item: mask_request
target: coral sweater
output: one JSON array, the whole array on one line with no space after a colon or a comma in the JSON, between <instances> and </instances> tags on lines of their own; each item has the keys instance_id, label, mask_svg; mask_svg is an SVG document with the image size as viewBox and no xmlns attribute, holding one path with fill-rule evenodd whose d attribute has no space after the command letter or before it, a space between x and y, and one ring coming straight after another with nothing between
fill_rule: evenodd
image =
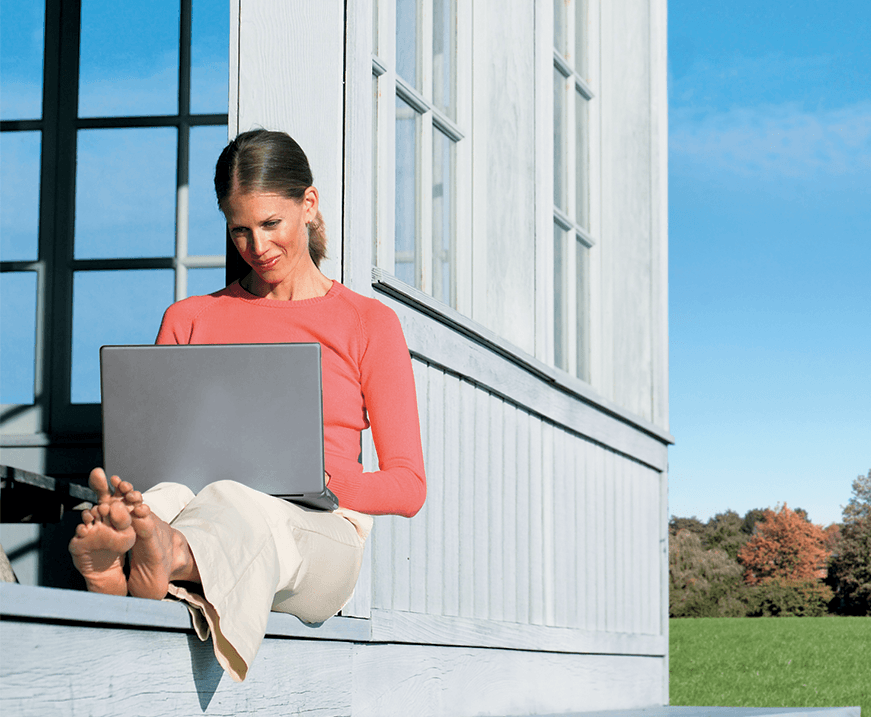
<instances>
[{"instance_id":1,"label":"coral sweater","mask_svg":"<svg viewBox=\"0 0 871 717\"><path fill-rule=\"evenodd\" d=\"M410 517L419 511L424 502L426 489L415 388L409 352L396 314L377 300L360 296L335 281L325 296L301 301L279 301L255 297L235 283L211 295L190 297L167 308L157 339L157 344L200 344L320 342L322 349L325 455L325 467L330 476L329 488L335 493L341 506L367 514L396 514ZM360 432L370 425L379 461L379 471L364 474L360 461Z\"/></svg>"}]
</instances>

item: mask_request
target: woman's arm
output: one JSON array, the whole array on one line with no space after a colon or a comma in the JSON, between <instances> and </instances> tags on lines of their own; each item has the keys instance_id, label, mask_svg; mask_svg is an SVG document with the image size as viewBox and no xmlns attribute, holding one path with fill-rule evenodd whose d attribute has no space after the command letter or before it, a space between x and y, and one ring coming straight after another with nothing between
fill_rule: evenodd
<instances>
[{"instance_id":1,"label":"woman's arm","mask_svg":"<svg viewBox=\"0 0 871 717\"><path fill-rule=\"evenodd\" d=\"M340 482L332 479L331 486L342 504L367 514L395 514L410 517L420 511L426 496L426 486L417 402L410 356L398 319L393 311L380 303L367 313L364 328L367 340L360 366L362 391L379 461L379 470L371 473L359 473Z\"/></svg>"}]
</instances>

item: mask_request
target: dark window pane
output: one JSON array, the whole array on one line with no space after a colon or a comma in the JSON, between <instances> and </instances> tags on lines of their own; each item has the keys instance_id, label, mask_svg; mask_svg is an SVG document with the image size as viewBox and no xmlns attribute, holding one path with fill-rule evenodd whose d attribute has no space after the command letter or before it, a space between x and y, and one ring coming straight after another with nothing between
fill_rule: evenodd
<instances>
[{"instance_id":1,"label":"dark window pane","mask_svg":"<svg viewBox=\"0 0 871 717\"><path fill-rule=\"evenodd\" d=\"M455 102L454 98L455 76L455 41L456 35L455 0L433 0L433 103L451 117L455 118Z\"/></svg>"},{"instance_id":2,"label":"dark window pane","mask_svg":"<svg viewBox=\"0 0 871 717\"><path fill-rule=\"evenodd\" d=\"M152 344L157 336L163 312L173 302L174 274L172 270L132 270L128 271L107 271L77 272L74 278L71 398L73 403L95 403L100 401L99 368L99 347L108 344Z\"/></svg>"},{"instance_id":3,"label":"dark window pane","mask_svg":"<svg viewBox=\"0 0 871 717\"><path fill-rule=\"evenodd\" d=\"M575 121L576 141L576 156L575 161L576 183L576 212L575 220L582 228L589 229L589 146L588 123L588 101L578 92L574 92L575 98L576 117Z\"/></svg>"},{"instance_id":4,"label":"dark window pane","mask_svg":"<svg viewBox=\"0 0 871 717\"><path fill-rule=\"evenodd\" d=\"M2 89L0 96L0 119L6 120L21 119L40 119L42 115L42 94L44 35L44 2L24 2L17 0L1 0L0 5L0 85Z\"/></svg>"},{"instance_id":5,"label":"dark window pane","mask_svg":"<svg viewBox=\"0 0 871 717\"><path fill-rule=\"evenodd\" d=\"M191 79L191 112L200 114L227 113L228 108L229 54L229 9L227 4L201 0L194 0L192 10Z\"/></svg>"},{"instance_id":6,"label":"dark window pane","mask_svg":"<svg viewBox=\"0 0 871 717\"><path fill-rule=\"evenodd\" d=\"M227 143L227 127L222 125L213 127L193 127L190 132L189 203L188 238L188 255L200 254L211 255L225 254L226 223L218 207L214 187L214 179L215 165L219 155Z\"/></svg>"},{"instance_id":7,"label":"dark window pane","mask_svg":"<svg viewBox=\"0 0 871 717\"><path fill-rule=\"evenodd\" d=\"M0 323L2 327L0 351L0 404L32 404L34 399L35 349L36 334L37 274L33 272L5 272L0 275Z\"/></svg>"},{"instance_id":8,"label":"dark window pane","mask_svg":"<svg viewBox=\"0 0 871 717\"><path fill-rule=\"evenodd\" d=\"M589 257L589 249L578 240L576 248L576 263L575 272L577 315L577 335L576 339L577 357L577 366L576 375L583 380L589 381L589 351L590 347L589 332L589 275L588 271Z\"/></svg>"},{"instance_id":9,"label":"dark window pane","mask_svg":"<svg viewBox=\"0 0 871 717\"><path fill-rule=\"evenodd\" d=\"M586 46L588 33L587 28L587 0L575 0L575 56L573 62L575 70L582 78L587 79L586 55Z\"/></svg>"},{"instance_id":10,"label":"dark window pane","mask_svg":"<svg viewBox=\"0 0 871 717\"><path fill-rule=\"evenodd\" d=\"M559 226L554 225L554 242L553 247L554 255L554 362L556 366L565 370L567 366L568 359L566 345L566 288L565 281L566 269L565 262L566 258L565 233Z\"/></svg>"},{"instance_id":11,"label":"dark window pane","mask_svg":"<svg viewBox=\"0 0 871 717\"><path fill-rule=\"evenodd\" d=\"M439 130L433 129L433 183L432 187L433 249L433 281L432 292L434 297L448 304L454 305L453 286L453 264L454 203L453 198L455 144Z\"/></svg>"},{"instance_id":12,"label":"dark window pane","mask_svg":"<svg viewBox=\"0 0 871 717\"><path fill-rule=\"evenodd\" d=\"M178 110L179 16L179 0L151 0L147 2L119 2L115 0L83 0L81 14L81 35L79 116L86 117L175 114Z\"/></svg>"},{"instance_id":13,"label":"dark window pane","mask_svg":"<svg viewBox=\"0 0 871 717\"><path fill-rule=\"evenodd\" d=\"M397 97L396 104L396 131L395 138L396 146L395 169L395 239L394 272L397 277L412 285L416 285L415 279L417 196L416 185L417 173L416 138L417 114L412 107Z\"/></svg>"},{"instance_id":14,"label":"dark window pane","mask_svg":"<svg viewBox=\"0 0 871 717\"><path fill-rule=\"evenodd\" d=\"M38 248L40 180L40 132L6 132L0 135L0 229L0 259L7 261L32 261L37 259Z\"/></svg>"},{"instance_id":15,"label":"dark window pane","mask_svg":"<svg viewBox=\"0 0 871 717\"><path fill-rule=\"evenodd\" d=\"M565 8L565 4L564 0L553 0L554 16L554 47L562 55L566 55Z\"/></svg>"},{"instance_id":16,"label":"dark window pane","mask_svg":"<svg viewBox=\"0 0 871 717\"><path fill-rule=\"evenodd\" d=\"M199 296L209 294L224 288L226 284L225 279L225 268L198 268L188 270L187 275L187 292L188 296Z\"/></svg>"},{"instance_id":17,"label":"dark window pane","mask_svg":"<svg viewBox=\"0 0 871 717\"><path fill-rule=\"evenodd\" d=\"M173 256L175 252L176 156L177 131L172 128L85 130L79 131L76 195L75 258L104 258Z\"/></svg>"},{"instance_id":18,"label":"dark window pane","mask_svg":"<svg viewBox=\"0 0 871 717\"><path fill-rule=\"evenodd\" d=\"M418 50L419 0L396 0L396 73L413 86L418 87L418 69L417 64Z\"/></svg>"},{"instance_id":19,"label":"dark window pane","mask_svg":"<svg viewBox=\"0 0 871 717\"><path fill-rule=\"evenodd\" d=\"M565 78L559 70L555 68L554 73L554 156L554 204L561 209L566 210L566 166L565 149L566 143L565 124Z\"/></svg>"}]
</instances>

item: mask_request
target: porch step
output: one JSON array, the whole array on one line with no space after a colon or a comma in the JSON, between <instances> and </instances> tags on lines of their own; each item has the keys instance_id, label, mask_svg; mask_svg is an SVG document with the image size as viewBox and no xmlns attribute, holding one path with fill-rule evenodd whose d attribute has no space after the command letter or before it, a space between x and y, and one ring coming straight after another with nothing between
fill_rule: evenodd
<instances>
[{"instance_id":1,"label":"porch step","mask_svg":"<svg viewBox=\"0 0 871 717\"><path fill-rule=\"evenodd\" d=\"M845 707L799 708L710 707L697 706L664 706L625 710L565 713L561 714L541 714L527 717L861 717L861 710L860 706Z\"/></svg>"}]
</instances>

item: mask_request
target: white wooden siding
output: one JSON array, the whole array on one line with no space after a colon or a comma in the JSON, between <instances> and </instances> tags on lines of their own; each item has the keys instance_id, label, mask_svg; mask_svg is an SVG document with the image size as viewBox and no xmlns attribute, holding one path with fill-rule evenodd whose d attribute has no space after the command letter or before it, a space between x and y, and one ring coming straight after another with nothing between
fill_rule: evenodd
<instances>
[{"instance_id":1,"label":"white wooden siding","mask_svg":"<svg viewBox=\"0 0 871 717\"><path fill-rule=\"evenodd\" d=\"M416 359L414 365L425 445L428 492L427 504L413 521L397 517L378 517L371 541L376 574L372 609L636 635L661 635L660 534L658 522L661 472L545 419L446 370Z\"/></svg>"}]
</instances>

